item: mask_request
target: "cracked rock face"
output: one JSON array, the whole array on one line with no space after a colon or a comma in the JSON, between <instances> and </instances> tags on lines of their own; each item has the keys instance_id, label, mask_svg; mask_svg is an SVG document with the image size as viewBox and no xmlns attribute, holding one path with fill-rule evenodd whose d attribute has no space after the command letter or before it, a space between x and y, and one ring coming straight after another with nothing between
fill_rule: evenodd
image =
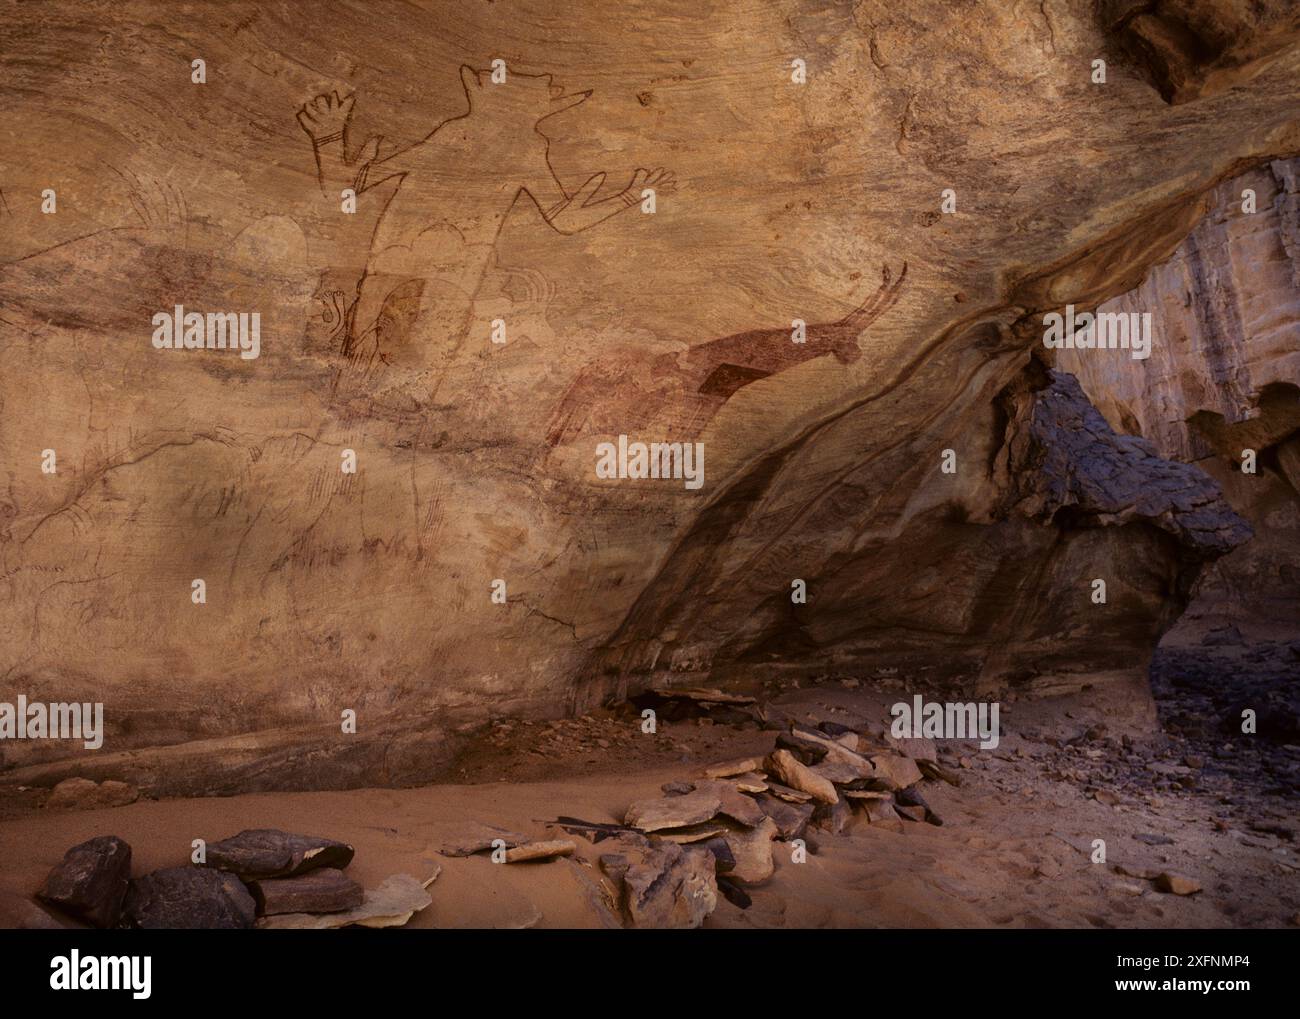
<instances>
[{"instance_id":1,"label":"cracked rock face","mask_svg":"<svg viewBox=\"0 0 1300 1019\"><path fill-rule=\"evenodd\" d=\"M504 16L488 4L379 11L325 3L316 19L251 3L173 12L129 2L101 12L16 10L0 29L0 81L15 97L0 209L7 244L0 260L0 583L0 700L103 701L107 733L102 751L62 740L0 745L4 781L50 785L70 775L128 781L147 794L414 783L442 772L456 737L496 715L552 716L659 681L703 685L849 670L997 689L1111 682L1140 690L1149 649L1182 609L1198 568L1244 535L1160 437L1112 418L1110 397L1068 364L1116 433L1141 433L1153 448L1101 433L1071 393L1072 418L1091 438L1053 434L1039 369L1042 315L1070 303L1093 308L1137 288L1207 214L1227 216L1218 184L1300 153L1294 15L1283 2L1118 4L907 1L896 5L647 3L630 38L625 11L596 4L577 22L542 0L521 0L510 13L512 84L501 93L464 61L495 49ZM180 307L200 313L260 313L259 354L155 346L153 316ZM700 446L701 481L603 476L598 450L621 439ZM205 85L170 70L179 43L208 60ZM325 89L356 97L347 124L312 102ZM641 210L642 168L663 167L655 213ZM1087 584L1108 579L1108 611L1093 611ZM38 195L56 189L58 213L42 214ZM422 139L417 166L391 160ZM358 191L355 214L340 209L343 186ZM1131 385L1130 360L1102 369ZM1088 72L1105 55L1105 84Z\"/></svg>"}]
</instances>

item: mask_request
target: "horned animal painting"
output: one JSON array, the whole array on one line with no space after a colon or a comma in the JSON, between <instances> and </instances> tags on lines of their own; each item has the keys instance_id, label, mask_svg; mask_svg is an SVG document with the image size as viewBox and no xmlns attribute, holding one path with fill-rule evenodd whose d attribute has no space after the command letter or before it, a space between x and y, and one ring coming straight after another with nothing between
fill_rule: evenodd
<instances>
[{"instance_id":1,"label":"horned animal painting","mask_svg":"<svg viewBox=\"0 0 1300 1019\"><path fill-rule=\"evenodd\" d=\"M802 343L794 341L787 327L752 329L696 345L686 352L653 355L646 363L630 365L599 361L585 368L565 394L548 427L547 442L552 446L568 444L583 434L617 433L621 428L668 424L685 436L696 438L727 401L743 387L818 357L830 356L844 366L861 358L858 340L864 331L896 304L907 276L906 261L896 280L887 264L881 271L881 284L860 306L839 320L809 325Z\"/></svg>"},{"instance_id":2,"label":"horned animal painting","mask_svg":"<svg viewBox=\"0 0 1300 1019\"><path fill-rule=\"evenodd\" d=\"M544 122L588 100L591 90L568 93L549 76L508 72L497 82L492 73L462 66L459 73L469 107L465 113L436 125L423 139L380 157L381 138L371 136L349 160L346 146L356 95L322 94L300 109L297 120L312 140L321 190L333 198L349 187L359 196L392 182L391 194L377 217L365 270L345 319L341 352L355 362L385 361L421 372L435 371L461 345L480 283L504 221L521 195L526 195L550 227L560 234L574 234L640 204L645 188L667 193L676 187L671 171L636 169L626 187L600 198L606 172L595 172L579 187L568 190L551 168Z\"/></svg>"}]
</instances>

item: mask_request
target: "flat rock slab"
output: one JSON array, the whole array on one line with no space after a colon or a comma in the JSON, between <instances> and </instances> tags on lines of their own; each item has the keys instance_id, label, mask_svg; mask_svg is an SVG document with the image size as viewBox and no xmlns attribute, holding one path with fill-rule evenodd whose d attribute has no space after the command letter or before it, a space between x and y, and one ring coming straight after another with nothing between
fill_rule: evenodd
<instances>
[{"instance_id":1,"label":"flat rock slab","mask_svg":"<svg viewBox=\"0 0 1300 1019\"><path fill-rule=\"evenodd\" d=\"M869 768L865 773L860 769L849 765L841 761L833 760L828 757L820 763L809 767L813 773L829 781L833 784L843 785L860 780L873 774Z\"/></svg>"},{"instance_id":2,"label":"flat rock slab","mask_svg":"<svg viewBox=\"0 0 1300 1019\"><path fill-rule=\"evenodd\" d=\"M319 915L296 913L265 917L257 923L260 929L335 929L354 925L373 928L403 926L418 912L433 902L427 889L440 874L440 869L424 884L409 874L397 874L386 879L374 890L365 890L362 905L348 911Z\"/></svg>"},{"instance_id":3,"label":"flat rock slab","mask_svg":"<svg viewBox=\"0 0 1300 1019\"><path fill-rule=\"evenodd\" d=\"M838 801L838 794L832 782L816 773L796 759L792 753L784 749L777 749L765 760L765 770L774 776L782 783L807 794L820 802L833 803Z\"/></svg>"},{"instance_id":4,"label":"flat rock slab","mask_svg":"<svg viewBox=\"0 0 1300 1019\"><path fill-rule=\"evenodd\" d=\"M770 786L762 772L754 771L735 776L730 779L739 791L746 793L759 793L767 791Z\"/></svg>"},{"instance_id":5,"label":"flat rock slab","mask_svg":"<svg viewBox=\"0 0 1300 1019\"><path fill-rule=\"evenodd\" d=\"M768 792L787 803L802 804L809 802L814 798L807 793L789 787L774 781L768 781Z\"/></svg>"},{"instance_id":6,"label":"flat rock slab","mask_svg":"<svg viewBox=\"0 0 1300 1019\"><path fill-rule=\"evenodd\" d=\"M350 845L323 837L294 834L274 829L245 830L230 838L208 845L206 851L206 867L236 874L242 878L259 879L290 876L322 867L345 868L353 859L354 849Z\"/></svg>"},{"instance_id":7,"label":"flat rock slab","mask_svg":"<svg viewBox=\"0 0 1300 1019\"><path fill-rule=\"evenodd\" d=\"M655 837L682 845L704 842L726 833L732 830L726 825L711 821L674 829L662 829L655 832Z\"/></svg>"},{"instance_id":8,"label":"flat rock slab","mask_svg":"<svg viewBox=\"0 0 1300 1019\"><path fill-rule=\"evenodd\" d=\"M115 836L100 836L77 845L68 850L61 862L53 868L36 894L39 898L99 928L110 928L117 925L130 882L131 848L125 841Z\"/></svg>"},{"instance_id":9,"label":"flat rock slab","mask_svg":"<svg viewBox=\"0 0 1300 1019\"><path fill-rule=\"evenodd\" d=\"M144 929L247 929L253 927L257 904L238 876L208 868L187 866L159 870L131 882L125 901L124 914L131 926Z\"/></svg>"},{"instance_id":10,"label":"flat rock slab","mask_svg":"<svg viewBox=\"0 0 1300 1019\"><path fill-rule=\"evenodd\" d=\"M762 771L762 757L748 757L712 765L705 769L704 776L709 779L730 778L748 773Z\"/></svg>"},{"instance_id":11,"label":"flat rock slab","mask_svg":"<svg viewBox=\"0 0 1300 1019\"><path fill-rule=\"evenodd\" d=\"M532 842L508 850L505 855L505 863L515 863L546 860L571 855L577 848L574 842L567 840L553 840L547 841Z\"/></svg>"},{"instance_id":12,"label":"flat rock slab","mask_svg":"<svg viewBox=\"0 0 1300 1019\"><path fill-rule=\"evenodd\" d=\"M529 841L528 836L491 825L475 822L468 822L460 826L447 836L438 851L441 855L454 858L465 857L493 848L499 839L507 849L522 845Z\"/></svg>"},{"instance_id":13,"label":"flat rock slab","mask_svg":"<svg viewBox=\"0 0 1300 1019\"><path fill-rule=\"evenodd\" d=\"M273 878L249 882L249 888L257 903L259 915L274 915L292 913L330 913L346 911L360 906L364 899L364 888L338 868L319 868L296 876L285 878Z\"/></svg>"},{"instance_id":14,"label":"flat rock slab","mask_svg":"<svg viewBox=\"0 0 1300 1019\"><path fill-rule=\"evenodd\" d=\"M716 788L697 789L689 793L665 798L644 800L633 803L626 812L625 824L646 832L669 828L678 828L705 822L716 816L721 808L721 798Z\"/></svg>"},{"instance_id":15,"label":"flat rock slab","mask_svg":"<svg viewBox=\"0 0 1300 1019\"><path fill-rule=\"evenodd\" d=\"M869 759L846 745L842 741L843 737L837 738L829 737L817 731L796 727L791 729L791 735L807 746L814 746L825 752L820 764L827 766L834 766L842 773L852 773L850 778L841 780L846 781L872 776L874 769ZM853 737L855 745L859 742L855 733Z\"/></svg>"},{"instance_id":16,"label":"flat rock slab","mask_svg":"<svg viewBox=\"0 0 1300 1019\"><path fill-rule=\"evenodd\" d=\"M875 778L883 783L884 787L891 791L905 788L922 780L923 776L919 767L913 759L898 755L876 755L870 760L875 770Z\"/></svg>"},{"instance_id":17,"label":"flat rock slab","mask_svg":"<svg viewBox=\"0 0 1300 1019\"><path fill-rule=\"evenodd\" d=\"M696 787L697 791L717 794L720 803L718 814L747 826L759 825L765 816L753 798L741 792L736 782L725 780L699 782Z\"/></svg>"}]
</instances>

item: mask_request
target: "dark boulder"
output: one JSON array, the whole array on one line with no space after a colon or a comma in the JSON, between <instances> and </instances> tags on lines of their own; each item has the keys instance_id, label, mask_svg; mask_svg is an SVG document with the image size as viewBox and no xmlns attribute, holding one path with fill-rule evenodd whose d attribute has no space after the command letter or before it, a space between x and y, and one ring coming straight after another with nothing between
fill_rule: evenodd
<instances>
[{"instance_id":1,"label":"dark boulder","mask_svg":"<svg viewBox=\"0 0 1300 1019\"><path fill-rule=\"evenodd\" d=\"M98 836L69 849L61 862L52 869L37 894L39 898L97 927L104 928L114 927L118 922L130 880L131 848L125 841L115 836Z\"/></svg>"},{"instance_id":2,"label":"dark boulder","mask_svg":"<svg viewBox=\"0 0 1300 1019\"><path fill-rule=\"evenodd\" d=\"M206 867L229 872L247 879L260 879L292 876L322 867L345 868L353 859L354 849L350 845L322 837L294 834L274 829L244 830L233 837L208 845L206 851Z\"/></svg>"},{"instance_id":3,"label":"dark boulder","mask_svg":"<svg viewBox=\"0 0 1300 1019\"><path fill-rule=\"evenodd\" d=\"M131 882L125 904L125 916L130 926L146 929L248 929L253 926L256 914L256 903L241 880L236 876L205 868L185 866L160 870Z\"/></svg>"}]
</instances>

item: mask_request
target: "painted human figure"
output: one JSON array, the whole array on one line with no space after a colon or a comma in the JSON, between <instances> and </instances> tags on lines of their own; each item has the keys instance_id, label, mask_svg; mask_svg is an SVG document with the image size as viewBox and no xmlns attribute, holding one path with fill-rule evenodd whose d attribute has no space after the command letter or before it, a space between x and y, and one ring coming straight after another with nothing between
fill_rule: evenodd
<instances>
[{"instance_id":1,"label":"painted human figure","mask_svg":"<svg viewBox=\"0 0 1300 1019\"><path fill-rule=\"evenodd\" d=\"M595 173L577 190L568 192L550 167L544 121L587 100L591 91L568 94L547 75L505 74L504 81L493 82L492 73L461 66L460 75L468 102L468 112L439 124L424 139L380 158L380 138L370 138L351 161L346 158L345 144L355 96L320 95L298 113L299 123L312 138L321 188L331 198L350 186L359 195L397 178L373 231L366 267L347 315L342 351L355 361L381 360L419 371L437 371L460 346L470 321L475 296L506 217L521 193L530 197L550 227L563 234L574 234L640 203L645 188L667 193L676 186L669 171L637 169L625 189L599 199L605 173Z\"/></svg>"}]
</instances>

